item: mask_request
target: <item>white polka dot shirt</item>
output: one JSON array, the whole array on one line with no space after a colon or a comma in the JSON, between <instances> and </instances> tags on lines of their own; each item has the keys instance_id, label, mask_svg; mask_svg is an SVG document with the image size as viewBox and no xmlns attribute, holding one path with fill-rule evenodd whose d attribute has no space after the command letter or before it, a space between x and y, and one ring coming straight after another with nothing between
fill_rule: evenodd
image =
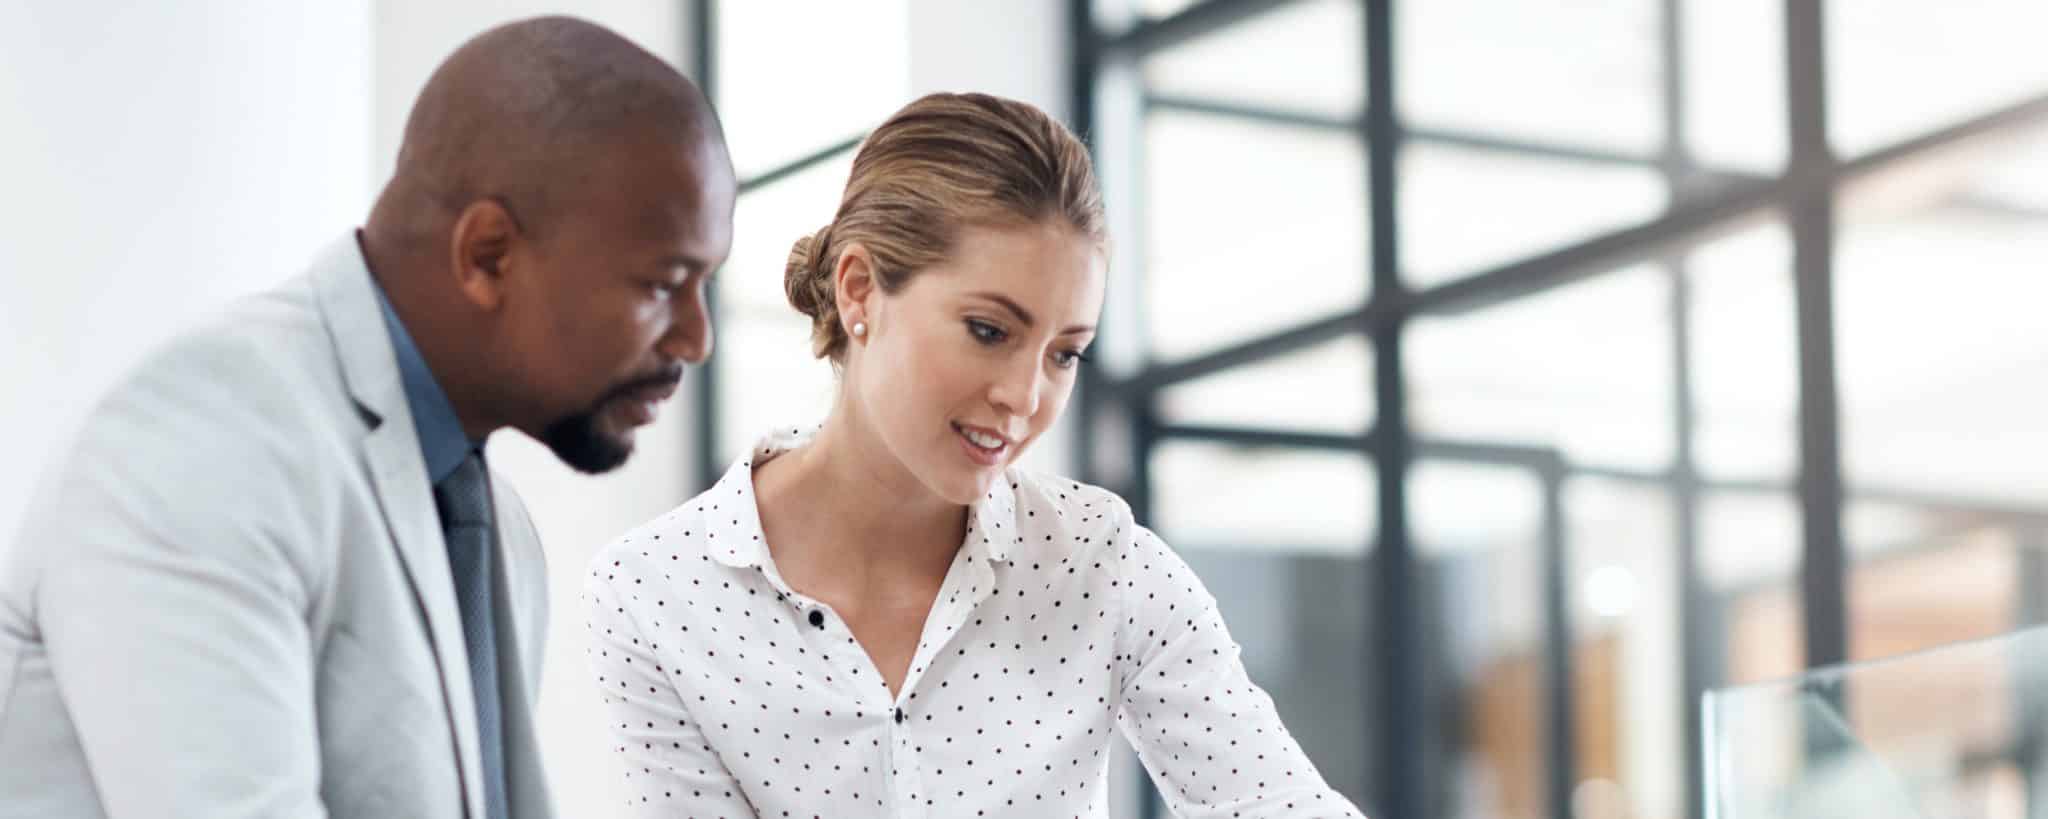
<instances>
[{"instance_id":1,"label":"white polka dot shirt","mask_svg":"<svg viewBox=\"0 0 2048 819\"><path fill-rule=\"evenodd\" d=\"M1014 469L970 513L968 533L935 600L901 689L894 697L862 648L829 607L788 587L765 548L753 490L752 463L807 442L808 436L783 430L736 463L712 489L600 550L587 579L591 664L606 707L632 817L1106 817L1107 771L1113 725L1129 739L1176 815L1186 817L1359 817L1359 811L1326 784L1278 719L1270 698L1249 680L1209 593L1179 557L1133 519L1126 504L1106 490Z\"/></svg>"}]
</instances>

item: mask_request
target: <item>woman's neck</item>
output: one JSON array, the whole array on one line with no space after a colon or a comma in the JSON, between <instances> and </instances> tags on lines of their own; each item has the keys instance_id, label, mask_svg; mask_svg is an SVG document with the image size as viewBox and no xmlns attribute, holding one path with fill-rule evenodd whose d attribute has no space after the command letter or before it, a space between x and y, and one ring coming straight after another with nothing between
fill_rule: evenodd
<instances>
[{"instance_id":1,"label":"woman's neck","mask_svg":"<svg viewBox=\"0 0 2048 819\"><path fill-rule=\"evenodd\" d=\"M801 578L827 578L864 585L869 581L943 577L965 536L968 508L938 497L894 458L875 436L864 431L843 405L832 414L809 445L775 458L755 479L770 550L780 571L794 584Z\"/></svg>"}]
</instances>

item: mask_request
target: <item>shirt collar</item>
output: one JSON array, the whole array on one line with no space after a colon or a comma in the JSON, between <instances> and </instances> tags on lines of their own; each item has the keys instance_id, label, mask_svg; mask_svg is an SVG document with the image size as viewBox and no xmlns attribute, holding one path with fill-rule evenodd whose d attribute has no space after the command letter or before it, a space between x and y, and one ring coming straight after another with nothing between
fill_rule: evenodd
<instances>
[{"instance_id":1,"label":"shirt collar","mask_svg":"<svg viewBox=\"0 0 2048 819\"><path fill-rule=\"evenodd\" d=\"M468 438L450 401L436 379L380 284L374 284L379 304L391 339L405 394L427 468L430 484L438 484L458 467L467 456L482 443Z\"/></svg>"},{"instance_id":2,"label":"shirt collar","mask_svg":"<svg viewBox=\"0 0 2048 819\"><path fill-rule=\"evenodd\" d=\"M710 556L721 564L735 568L773 570L764 541L753 489L752 468L758 462L809 444L817 429L781 427L762 437L748 454L736 460L712 489L699 498L699 513L704 516ZM1014 477L1008 474L971 508L964 548L992 562L1007 562L1018 537Z\"/></svg>"}]
</instances>

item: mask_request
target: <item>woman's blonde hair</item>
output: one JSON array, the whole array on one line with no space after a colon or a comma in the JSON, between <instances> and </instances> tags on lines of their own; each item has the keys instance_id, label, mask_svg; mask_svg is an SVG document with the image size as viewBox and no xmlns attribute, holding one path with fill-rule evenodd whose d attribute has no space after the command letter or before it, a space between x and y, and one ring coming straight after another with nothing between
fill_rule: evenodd
<instances>
[{"instance_id":1,"label":"woman's blonde hair","mask_svg":"<svg viewBox=\"0 0 2048 819\"><path fill-rule=\"evenodd\" d=\"M857 154L833 222L794 243L785 270L785 292L792 306L812 319L813 355L839 360L847 343L834 296L834 269L843 250L856 241L868 250L877 287L895 294L919 272L946 259L963 226L1008 227L1058 220L1100 246L1107 242L1101 195L1086 148L1070 130L1033 105L989 95L940 93L922 97L898 111L865 139Z\"/></svg>"}]
</instances>

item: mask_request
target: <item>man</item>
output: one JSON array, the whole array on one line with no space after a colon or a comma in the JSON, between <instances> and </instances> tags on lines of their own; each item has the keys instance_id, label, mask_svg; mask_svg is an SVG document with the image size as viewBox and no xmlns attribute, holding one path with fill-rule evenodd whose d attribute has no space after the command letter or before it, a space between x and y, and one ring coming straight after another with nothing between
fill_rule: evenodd
<instances>
[{"instance_id":1,"label":"man","mask_svg":"<svg viewBox=\"0 0 2048 819\"><path fill-rule=\"evenodd\" d=\"M659 60L605 29L568 18L542 18L496 28L465 44L437 69L411 111L395 173L362 229L327 248L306 273L155 353L92 411L75 446L50 474L19 538L0 552L0 817L383 817L534 819L552 816L531 720L546 625L544 574L537 538L519 500L482 466L481 443L504 426L539 438L570 466L596 473L620 464L687 364L703 361L713 343L701 288L728 252L736 182L716 119L695 87Z\"/></svg>"}]
</instances>

